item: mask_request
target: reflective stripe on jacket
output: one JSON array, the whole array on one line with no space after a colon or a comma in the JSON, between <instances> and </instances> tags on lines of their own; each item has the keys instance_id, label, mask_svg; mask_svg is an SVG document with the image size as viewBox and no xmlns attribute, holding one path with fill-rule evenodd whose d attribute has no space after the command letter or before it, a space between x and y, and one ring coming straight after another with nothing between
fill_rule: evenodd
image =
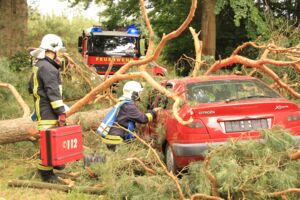
<instances>
[{"instance_id":1,"label":"reflective stripe on jacket","mask_svg":"<svg viewBox=\"0 0 300 200\"><path fill-rule=\"evenodd\" d=\"M133 122L133 126L135 127L135 123L140 123L145 124L153 120L156 116L156 112L154 111L149 111L151 112L145 114L139 110L135 103L133 101L126 103L121 106L117 117L116 119L116 123L121 126L123 127L123 129L115 126L111 127L108 134L105 138L102 138L102 141L107 144L118 144L122 143L126 136L127 132L126 130L129 126L129 124Z\"/></svg>"},{"instance_id":2,"label":"reflective stripe on jacket","mask_svg":"<svg viewBox=\"0 0 300 200\"><path fill-rule=\"evenodd\" d=\"M61 79L59 71L59 65L50 58L46 57L45 59L38 60L33 68L33 72L29 82L28 90L32 95L33 93L35 110L40 131L47 127L53 125L57 124L58 115L59 115L65 112L64 105L62 99L61 83Z\"/></svg>"}]
</instances>

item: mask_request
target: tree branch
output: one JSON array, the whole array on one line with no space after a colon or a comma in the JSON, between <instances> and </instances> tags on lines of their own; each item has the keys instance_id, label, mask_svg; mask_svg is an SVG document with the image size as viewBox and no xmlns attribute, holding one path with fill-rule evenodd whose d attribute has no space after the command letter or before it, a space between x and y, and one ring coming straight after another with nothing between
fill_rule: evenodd
<instances>
[{"instance_id":1,"label":"tree branch","mask_svg":"<svg viewBox=\"0 0 300 200\"><path fill-rule=\"evenodd\" d=\"M207 156L204 161L205 169L205 171L210 182L213 196L218 197L220 197L220 195L218 191L218 184L216 179L213 174L212 174L208 168L209 168L210 157L208 156Z\"/></svg>"},{"instance_id":2,"label":"tree branch","mask_svg":"<svg viewBox=\"0 0 300 200\"><path fill-rule=\"evenodd\" d=\"M229 66L236 63L241 64L246 66L260 69L267 74L279 85L283 88L287 90L290 94L298 98L300 98L300 94L283 82L280 79L276 73L266 66L266 64L271 64L275 66L296 66L296 65L299 61L300 60L294 61L276 61L271 59L263 58L258 60L254 60L241 56L237 55L233 55L228 58L215 62L208 70L204 75L208 75L224 67Z\"/></svg>"},{"instance_id":3,"label":"tree branch","mask_svg":"<svg viewBox=\"0 0 300 200\"><path fill-rule=\"evenodd\" d=\"M155 51L153 55L148 55L145 59L141 60L131 61L126 64L119 69L111 78L105 81L96 87L85 96L74 104L67 113L67 117L73 114L79 110L85 105L94 99L99 92L109 87L113 83L118 81L123 80L133 79L141 76L141 74L132 73L124 75L125 72L131 67L137 65L142 65L150 62L157 59L160 54L162 49L166 43L168 41L174 38L179 36L188 25L192 19L194 15L197 5L197 0L192 0L191 8L188 16L184 22L177 30L172 32L167 35L163 36L163 37ZM153 86L160 91L164 91L167 96L173 98L175 101L173 108L174 113L177 113L179 105L180 97L173 94L168 91L161 86L149 75L144 72L144 78ZM188 121L182 120L177 114L176 119L178 118L181 123L190 123L192 119ZM147 15L146 18L147 20Z\"/></svg>"},{"instance_id":4,"label":"tree branch","mask_svg":"<svg viewBox=\"0 0 300 200\"><path fill-rule=\"evenodd\" d=\"M282 196L289 193L300 193L300 188L291 188L283 191L277 192L275 192L268 195L271 197L275 197Z\"/></svg>"},{"instance_id":5,"label":"tree branch","mask_svg":"<svg viewBox=\"0 0 300 200\"><path fill-rule=\"evenodd\" d=\"M149 148L149 149L154 155L159 164L162 168L165 173L174 181L176 186L181 200L185 200L187 198L185 198L180 185L178 179L172 172L168 171L167 167L165 165L161 160L159 156L156 151L152 148L152 146L145 141L134 132L132 132L125 128L121 126L118 127L129 132L135 136L140 142Z\"/></svg>"},{"instance_id":6,"label":"tree branch","mask_svg":"<svg viewBox=\"0 0 300 200\"><path fill-rule=\"evenodd\" d=\"M132 161L136 161L148 172L154 175L158 174L152 169L148 167L139 159L134 157L135 158L128 158L125 160Z\"/></svg>"},{"instance_id":7,"label":"tree branch","mask_svg":"<svg viewBox=\"0 0 300 200\"><path fill-rule=\"evenodd\" d=\"M296 160L300 159L300 150L298 150L298 151L291 154L290 157L291 160Z\"/></svg>"},{"instance_id":8,"label":"tree branch","mask_svg":"<svg viewBox=\"0 0 300 200\"><path fill-rule=\"evenodd\" d=\"M195 194L191 196L191 200L194 200L198 198L210 200L223 200L223 198L213 196L202 194Z\"/></svg>"},{"instance_id":9,"label":"tree branch","mask_svg":"<svg viewBox=\"0 0 300 200\"><path fill-rule=\"evenodd\" d=\"M30 114L30 109L29 107L25 102L22 97L18 92L13 85L6 83L0 83L0 87L9 89L12 93L23 110L23 118L26 117L28 117Z\"/></svg>"},{"instance_id":10,"label":"tree branch","mask_svg":"<svg viewBox=\"0 0 300 200\"><path fill-rule=\"evenodd\" d=\"M193 37L194 41L195 50L196 54L196 60L193 72L192 73L192 77L196 77L197 75L197 73L200 69L202 63L201 59L202 53L202 48L203 44L202 41L200 41L198 37L200 33L200 30L197 34L195 31L196 30L191 27L189 27L189 29Z\"/></svg>"}]
</instances>

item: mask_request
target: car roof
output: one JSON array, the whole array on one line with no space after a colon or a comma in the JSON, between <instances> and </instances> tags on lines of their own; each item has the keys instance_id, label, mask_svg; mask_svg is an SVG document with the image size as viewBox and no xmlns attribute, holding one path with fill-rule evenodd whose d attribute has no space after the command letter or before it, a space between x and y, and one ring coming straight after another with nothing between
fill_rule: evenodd
<instances>
[{"instance_id":1,"label":"car roof","mask_svg":"<svg viewBox=\"0 0 300 200\"><path fill-rule=\"evenodd\" d=\"M235 80L256 79L256 78L249 76L244 76L226 75L219 75L217 76L206 76L190 77L186 77L181 79L177 79L169 80L166 82L169 83L171 82L176 84L177 83L183 83L183 84L199 82L213 81L220 80Z\"/></svg>"}]
</instances>

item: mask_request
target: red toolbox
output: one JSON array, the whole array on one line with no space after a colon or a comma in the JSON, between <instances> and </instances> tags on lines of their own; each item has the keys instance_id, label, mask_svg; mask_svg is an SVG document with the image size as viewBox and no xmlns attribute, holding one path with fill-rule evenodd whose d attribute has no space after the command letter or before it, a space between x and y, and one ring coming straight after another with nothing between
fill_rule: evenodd
<instances>
[{"instance_id":1,"label":"red toolbox","mask_svg":"<svg viewBox=\"0 0 300 200\"><path fill-rule=\"evenodd\" d=\"M55 127L40 132L40 150L42 165L49 166L55 166L62 165L66 163L81 159L83 156L82 133L81 127L78 125L73 125L69 126Z\"/></svg>"}]
</instances>

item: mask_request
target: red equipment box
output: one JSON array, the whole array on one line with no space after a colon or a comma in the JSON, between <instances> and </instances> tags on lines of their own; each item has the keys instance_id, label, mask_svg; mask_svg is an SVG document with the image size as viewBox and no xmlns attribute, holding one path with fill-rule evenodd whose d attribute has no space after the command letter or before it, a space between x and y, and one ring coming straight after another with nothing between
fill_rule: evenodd
<instances>
[{"instance_id":1,"label":"red equipment box","mask_svg":"<svg viewBox=\"0 0 300 200\"><path fill-rule=\"evenodd\" d=\"M72 125L70 126L66 126L51 128L40 132L40 150L42 165L49 166L56 166L60 165L77 160L80 160L83 156L82 133L81 127L78 125Z\"/></svg>"}]
</instances>

